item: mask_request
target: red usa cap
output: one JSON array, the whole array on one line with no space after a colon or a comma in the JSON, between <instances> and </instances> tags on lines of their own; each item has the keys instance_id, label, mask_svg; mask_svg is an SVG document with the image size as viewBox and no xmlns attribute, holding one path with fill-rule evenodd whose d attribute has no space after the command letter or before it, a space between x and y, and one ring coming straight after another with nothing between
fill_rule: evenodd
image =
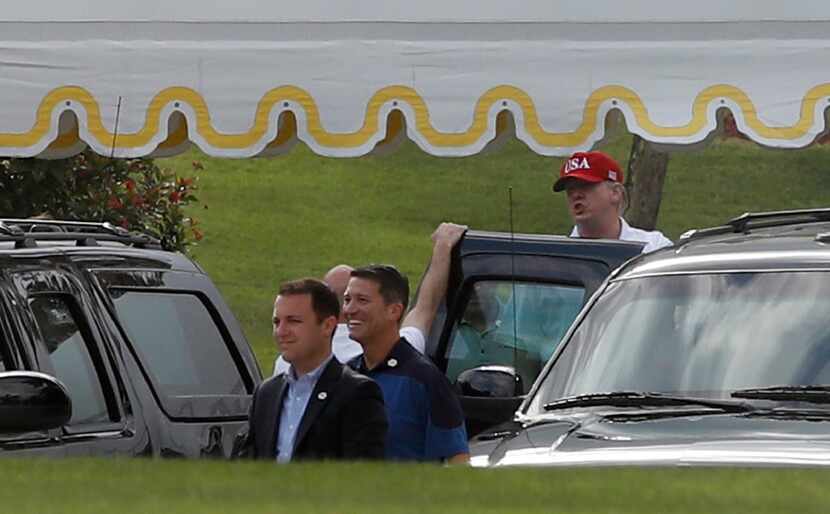
<instances>
[{"instance_id":1,"label":"red usa cap","mask_svg":"<svg viewBox=\"0 0 830 514\"><path fill-rule=\"evenodd\" d=\"M553 184L553 191L558 192L564 190L565 180L570 179L575 179L593 183L598 183L606 180L621 183L623 182L623 174L619 165L614 159L602 152L593 151L591 152L576 152L564 162L560 170L559 179Z\"/></svg>"}]
</instances>

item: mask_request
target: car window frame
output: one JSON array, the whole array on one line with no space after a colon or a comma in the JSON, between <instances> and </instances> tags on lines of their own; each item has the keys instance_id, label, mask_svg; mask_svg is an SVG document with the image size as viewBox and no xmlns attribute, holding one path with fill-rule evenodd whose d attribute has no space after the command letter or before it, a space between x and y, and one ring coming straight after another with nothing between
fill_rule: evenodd
<instances>
[{"instance_id":1,"label":"car window frame","mask_svg":"<svg viewBox=\"0 0 830 514\"><path fill-rule=\"evenodd\" d=\"M588 286L584 283L576 280L561 280L546 278L531 278L523 276L518 278L507 275L471 275L465 278L460 285L448 319L456 320L452 323L447 323L442 332L438 347L438 351L434 358L436 364L445 376L449 379L447 374L449 365L449 350L460 321L466 310L473 289L478 282L493 282L505 284L525 284L529 285L578 288L582 290L582 299L576 315L569 325L579 317L579 313L586 303L590 294ZM561 345L559 343L547 360L541 361L539 372L530 383L524 385L529 395L532 385L543 373L548 360L555 354ZM563 342L567 334L567 329L557 343ZM504 365L512 366L512 363L498 363Z\"/></svg>"},{"instance_id":2,"label":"car window frame","mask_svg":"<svg viewBox=\"0 0 830 514\"><path fill-rule=\"evenodd\" d=\"M446 315L444 326L442 327L435 354L431 357L436 365L446 376L447 364L447 350L455 328L466 308L470 290L476 282L489 281L512 282L530 284L541 284L570 287L580 287L584 292L580 312L586 304L590 296L589 285L577 280L569 280L545 277L545 278L526 276L515 277L508 274L470 274L463 279L457 289L457 293ZM544 372L544 363L537 378ZM559 341L564 341L567 331ZM557 345L554 356L560 345ZM448 320L454 320L451 324Z\"/></svg>"},{"instance_id":3,"label":"car window frame","mask_svg":"<svg viewBox=\"0 0 830 514\"><path fill-rule=\"evenodd\" d=\"M116 389L113 375L101 347L99 338L95 337L89 320L72 295L64 292L50 292L44 291L27 295L27 308L31 311L31 300L42 297L67 299L66 303L81 336L97 378L110 420L106 422L72 424L68 423L61 428L65 436L82 435L98 432L108 432L121 429L124 425L124 415ZM39 349L43 355L39 370L57 378L57 372L46 349L40 327L36 322L34 326L38 332L38 343Z\"/></svg>"},{"instance_id":4,"label":"car window frame","mask_svg":"<svg viewBox=\"0 0 830 514\"><path fill-rule=\"evenodd\" d=\"M90 269L105 298L110 315L117 331L137 365L153 397L162 413L172 421L185 421L238 420L247 419L252 392L258 377L253 376L242 355L231 330L215 302L218 293L206 275L175 270L121 269L105 268ZM117 310L111 293L112 289L160 294L185 294L197 298L212 320L245 387L245 395L205 395L200 398L168 396L156 381L143 357L131 339ZM217 401L231 402L235 406L234 413L218 415L208 412L206 405L215 405ZM149 273L157 277L155 281L140 280ZM180 415L188 411L196 411L196 414Z\"/></svg>"},{"instance_id":5,"label":"car window frame","mask_svg":"<svg viewBox=\"0 0 830 514\"><path fill-rule=\"evenodd\" d=\"M235 368L239 371L239 366L234 357L234 353L231 349L234 345L230 343L227 331L221 318L215 310L207 297L199 291L160 289L131 288L118 286L109 287L107 291L116 290L124 291L131 293L153 295L165 295L191 298L196 300L213 323L213 325L219 335L222 342ZM147 366L146 360L142 354L142 350L136 349L139 359L143 366ZM148 373L153 377L157 376L148 368ZM152 382L154 386L158 387L155 378L153 378ZM242 373L239 373L240 381L244 382Z\"/></svg>"}]
</instances>

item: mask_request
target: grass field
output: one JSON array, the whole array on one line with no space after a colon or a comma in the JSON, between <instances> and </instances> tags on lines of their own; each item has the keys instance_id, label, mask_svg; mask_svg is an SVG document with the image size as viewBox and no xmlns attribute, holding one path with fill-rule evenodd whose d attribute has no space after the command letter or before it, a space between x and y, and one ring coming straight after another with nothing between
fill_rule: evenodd
<instances>
[{"instance_id":1,"label":"grass field","mask_svg":"<svg viewBox=\"0 0 830 514\"><path fill-rule=\"evenodd\" d=\"M659 469L540 470L530 469L480 470L443 468L425 465L340 464L275 466L269 463L242 463L124 460L5 461L0 476L0 502L3 512L19 514L108 512L121 514L142 513L166 513L285 512L293 514L316 513L458 513L473 514L495 512L524 513L629 513L633 514L714 513L824 513L830 497L826 472L813 470Z\"/></svg>"},{"instance_id":2,"label":"grass field","mask_svg":"<svg viewBox=\"0 0 830 514\"><path fill-rule=\"evenodd\" d=\"M338 160L318 157L301 145L286 156L271 159L219 160L193 152L158 162L183 174L191 174L191 160L201 160L206 170L198 172L201 204L191 210L207 234L193 254L211 275L237 315L264 369L269 369L276 352L271 340L270 313L274 291L281 280L309 275L318 276L335 263L389 262L398 265L414 282L419 279L430 254L429 234L440 221L451 220L479 229L509 230L507 187L513 187L515 229L520 232L565 233L571 228L563 195L552 195L550 185L561 160L537 156L516 140L497 153L455 159L428 156L411 143L390 156ZM717 142L702 151L678 152L671 157L658 227L674 239L687 228L714 225L745 211L830 205L830 146L796 151L767 150L746 142ZM631 139L624 135L604 148L625 165Z\"/></svg>"}]
</instances>

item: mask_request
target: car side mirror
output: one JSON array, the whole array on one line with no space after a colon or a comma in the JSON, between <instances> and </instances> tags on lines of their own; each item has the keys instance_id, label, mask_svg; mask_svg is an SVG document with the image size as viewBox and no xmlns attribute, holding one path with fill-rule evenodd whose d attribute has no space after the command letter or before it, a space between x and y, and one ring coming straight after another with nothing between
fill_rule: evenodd
<instances>
[{"instance_id":1,"label":"car side mirror","mask_svg":"<svg viewBox=\"0 0 830 514\"><path fill-rule=\"evenodd\" d=\"M521 377L512 366L486 365L466 370L459 374L455 384L460 394L466 396L489 398L509 398L521 396L524 392L523 382Z\"/></svg>"},{"instance_id":2,"label":"car side mirror","mask_svg":"<svg viewBox=\"0 0 830 514\"><path fill-rule=\"evenodd\" d=\"M71 418L71 400L65 388L56 378L41 373L25 371L14 371L10 372L0 372L0 432L22 432L52 429L66 424Z\"/></svg>"}]
</instances>

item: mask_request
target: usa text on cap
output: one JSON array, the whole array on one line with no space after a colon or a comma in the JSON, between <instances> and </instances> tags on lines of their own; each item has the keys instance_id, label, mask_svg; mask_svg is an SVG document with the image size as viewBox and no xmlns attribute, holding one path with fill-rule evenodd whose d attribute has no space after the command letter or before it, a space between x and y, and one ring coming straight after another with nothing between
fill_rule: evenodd
<instances>
[{"instance_id":1,"label":"usa text on cap","mask_svg":"<svg viewBox=\"0 0 830 514\"><path fill-rule=\"evenodd\" d=\"M606 181L623 182L623 174L619 165L614 159L602 152L593 151L591 152L577 152L565 161L560 169L559 177L553 186L553 190L557 192L564 190L566 180L573 179L594 183Z\"/></svg>"}]
</instances>

